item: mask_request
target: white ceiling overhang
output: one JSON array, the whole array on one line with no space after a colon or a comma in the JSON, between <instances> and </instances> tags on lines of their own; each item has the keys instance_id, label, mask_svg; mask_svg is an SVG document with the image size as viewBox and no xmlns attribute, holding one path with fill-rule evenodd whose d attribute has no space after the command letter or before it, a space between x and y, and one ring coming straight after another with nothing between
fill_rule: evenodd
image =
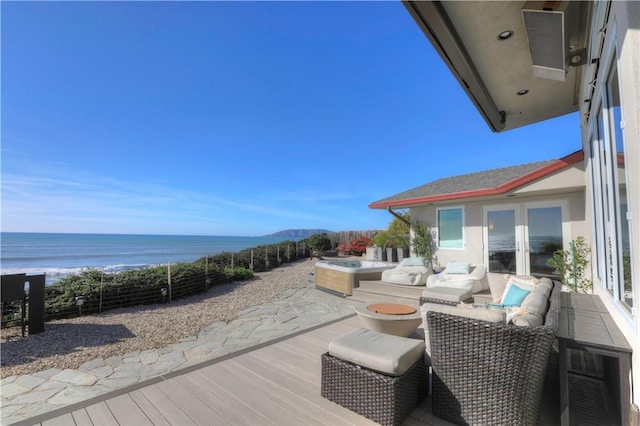
<instances>
[{"instance_id":1,"label":"white ceiling overhang","mask_svg":"<svg viewBox=\"0 0 640 426\"><path fill-rule=\"evenodd\" d=\"M592 2L572 1L533 2L513 1L403 1L406 7L494 132L512 129L577 111L582 68L586 61L584 53L588 15ZM504 39L499 38L502 33L512 35Z\"/></svg>"}]
</instances>

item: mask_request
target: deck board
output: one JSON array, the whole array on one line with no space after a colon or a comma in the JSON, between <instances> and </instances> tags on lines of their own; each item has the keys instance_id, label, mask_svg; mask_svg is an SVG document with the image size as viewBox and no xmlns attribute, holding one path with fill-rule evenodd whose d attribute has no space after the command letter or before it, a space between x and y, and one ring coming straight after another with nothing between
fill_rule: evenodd
<instances>
[{"instance_id":1,"label":"deck board","mask_svg":"<svg viewBox=\"0 0 640 426\"><path fill-rule=\"evenodd\" d=\"M272 419L279 414L279 409L273 404L268 402L262 395L256 397L257 389L251 386L247 387L245 383L237 383L235 374L231 376L223 369L218 364L198 372L201 380L208 384L212 392L219 397L223 404L229 404L236 407L239 412L235 414L238 418L240 423L244 417L254 417L261 420L252 424L278 424Z\"/></svg>"},{"instance_id":2,"label":"deck board","mask_svg":"<svg viewBox=\"0 0 640 426\"><path fill-rule=\"evenodd\" d=\"M119 425L126 426L149 426L154 425L129 394L126 394L107 400L106 403Z\"/></svg>"},{"instance_id":3,"label":"deck board","mask_svg":"<svg viewBox=\"0 0 640 426\"><path fill-rule=\"evenodd\" d=\"M351 424L358 425L375 424L359 415L332 402L324 398L318 398L320 386L318 383L312 383L306 380L302 380L298 377L291 375L286 368L272 364L271 368L265 369L250 357L244 357L235 361L245 368L255 371L275 383L279 384L300 397L310 401L328 412L326 424ZM329 421L336 417L340 419L336 421Z\"/></svg>"},{"instance_id":4,"label":"deck board","mask_svg":"<svg viewBox=\"0 0 640 426\"><path fill-rule=\"evenodd\" d=\"M83 409L76 410L71 413L75 422L76 425L81 425L92 426L93 424L86 410L87 409L81 408Z\"/></svg>"},{"instance_id":5,"label":"deck board","mask_svg":"<svg viewBox=\"0 0 640 426\"><path fill-rule=\"evenodd\" d=\"M166 395L155 385L151 385L143 388L140 391L149 401L154 407L170 424L177 425L195 425L196 423L188 416Z\"/></svg>"},{"instance_id":6,"label":"deck board","mask_svg":"<svg viewBox=\"0 0 640 426\"><path fill-rule=\"evenodd\" d=\"M239 399L222 388L213 384L203 376L198 374L190 374L175 378L178 382L193 390L194 396L207 403L229 422L239 425L272 424L271 422L259 413L251 408L247 401Z\"/></svg>"},{"instance_id":7,"label":"deck board","mask_svg":"<svg viewBox=\"0 0 640 426\"><path fill-rule=\"evenodd\" d=\"M327 351L329 342L334 338L362 327L360 319L355 316L234 356L181 374L173 375L161 381L123 391L119 396L109 397L80 409L49 419L43 424L84 425L150 424L155 425L202 425L206 424L261 425L374 425L371 421L320 396L321 378L321 354ZM433 418L426 401L405 421L405 425L418 424L448 424L441 420Z\"/></svg>"},{"instance_id":8,"label":"deck board","mask_svg":"<svg viewBox=\"0 0 640 426\"><path fill-rule=\"evenodd\" d=\"M181 384L175 377L171 379L163 382L157 383L157 388L163 392L169 398L185 413L197 424L201 425L208 424L214 424L218 425L227 424L227 420L223 417L210 406L193 395L192 389L188 388Z\"/></svg>"},{"instance_id":9,"label":"deck board","mask_svg":"<svg viewBox=\"0 0 640 426\"><path fill-rule=\"evenodd\" d=\"M87 413L90 418L92 423L98 425L113 425L118 423L115 417L114 417L106 403L103 401L87 407L86 409Z\"/></svg>"},{"instance_id":10,"label":"deck board","mask_svg":"<svg viewBox=\"0 0 640 426\"><path fill-rule=\"evenodd\" d=\"M76 425L75 421L71 413L68 413L68 414L58 417L54 419L51 419L42 423L42 426L59 426Z\"/></svg>"},{"instance_id":11,"label":"deck board","mask_svg":"<svg viewBox=\"0 0 640 426\"><path fill-rule=\"evenodd\" d=\"M236 394L241 394L252 401L251 405L267 418L277 424L305 424L309 425L316 424L320 425L324 413L314 409L315 407L307 401L275 384L263 377L252 373L245 369L239 370L233 365L229 363L222 363L217 365L219 372L228 377L233 377L225 384Z\"/></svg>"},{"instance_id":12,"label":"deck board","mask_svg":"<svg viewBox=\"0 0 640 426\"><path fill-rule=\"evenodd\" d=\"M170 426L171 424L150 401L146 397L139 389L128 393L128 394L132 399L140 408L154 425L163 426Z\"/></svg>"}]
</instances>

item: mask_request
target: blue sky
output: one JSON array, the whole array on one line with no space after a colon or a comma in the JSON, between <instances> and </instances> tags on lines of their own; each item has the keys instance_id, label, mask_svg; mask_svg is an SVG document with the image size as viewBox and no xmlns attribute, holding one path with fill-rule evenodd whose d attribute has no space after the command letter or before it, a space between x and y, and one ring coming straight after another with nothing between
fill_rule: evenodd
<instances>
[{"instance_id":1,"label":"blue sky","mask_svg":"<svg viewBox=\"0 0 640 426\"><path fill-rule=\"evenodd\" d=\"M439 178L565 156L581 148L576 113L501 134L492 133L400 1L340 2L1 2L1 123L2 231L73 232L254 236L291 228L322 228L334 231L386 228L393 217L388 212L369 209L367 204Z\"/></svg>"}]
</instances>

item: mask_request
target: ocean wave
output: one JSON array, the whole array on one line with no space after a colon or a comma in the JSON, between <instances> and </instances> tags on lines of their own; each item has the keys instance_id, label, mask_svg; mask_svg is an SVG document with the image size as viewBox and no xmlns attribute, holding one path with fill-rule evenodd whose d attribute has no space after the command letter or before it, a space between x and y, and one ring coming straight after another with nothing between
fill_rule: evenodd
<instances>
[{"instance_id":1,"label":"ocean wave","mask_svg":"<svg viewBox=\"0 0 640 426\"><path fill-rule=\"evenodd\" d=\"M102 271L107 274L117 273L129 270L140 269L149 267L160 266L156 264L117 264L98 267L44 267L22 268L3 268L0 272L1 275L21 274L32 275L38 275L45 274L45 281L47 285L49 285L69 276L80 274L86 271L94 269Z\"/></svg>"}]
</instances>

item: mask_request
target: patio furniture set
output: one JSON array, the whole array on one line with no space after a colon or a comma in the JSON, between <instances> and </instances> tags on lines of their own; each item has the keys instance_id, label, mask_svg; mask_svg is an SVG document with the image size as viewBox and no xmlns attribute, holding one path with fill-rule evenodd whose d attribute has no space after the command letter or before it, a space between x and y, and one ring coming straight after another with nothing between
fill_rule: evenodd
<instances>
[{"instance_id":1,"label":"patio furniture set","mask_svg":"<svg viewBox=\"0 0 640 426\"><path fill-rule=\"evenodd\" d=\"M427 395L431 388L432 410L434 415L458 424L537 424L545 374L557 331L560 306L560 283L546 279L538 280L532 277L510 277L496 303L468 304L472 289L467 286L451 287L427 286L419 309L397 304L364 304L356 308L366 327L336 339L329 344L328 351L322 355L322 396L383 425L399 425ZM485 268L476 264L476 270Z\"/></svg>"}]
</instances>

